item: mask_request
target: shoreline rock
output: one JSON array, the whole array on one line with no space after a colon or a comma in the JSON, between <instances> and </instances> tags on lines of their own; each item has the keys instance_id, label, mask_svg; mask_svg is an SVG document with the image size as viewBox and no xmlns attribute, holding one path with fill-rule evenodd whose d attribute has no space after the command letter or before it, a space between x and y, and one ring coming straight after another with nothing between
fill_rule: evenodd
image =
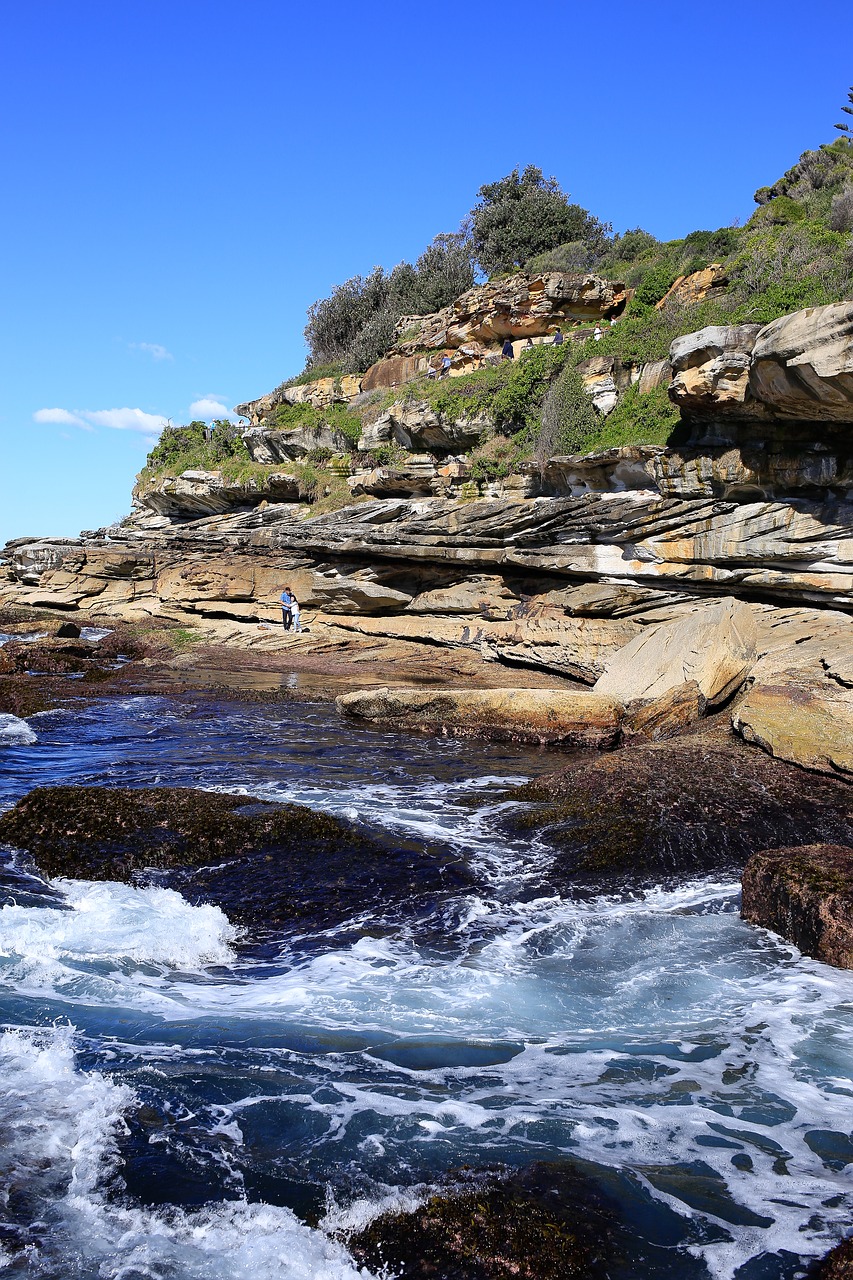
<instances>
[{"instance_id":1,"label":"shoreline rock","mask_svg":"<svg viewBox=\"0 0 853 1280\"><path fill-rule=\"evenodd\" d=\"M410 729L446 736L477 736L495 740L565 747L602 749L615 746L619 739L623 708L616 700L588 691L568 691L507 688L479 690L432 689L428 691L382 687L343 694L335 700L338 710L346 716L392 729Z\"/></svg>"},{"instance_id":2,"label":"shoreline rock","mask_svg":"<svg viewBox=\"0 0 853 1280\"><path fill-rule=\"evenodd\" d=\"M750 923L770 930L796 945L803 954L839 968L853 969L853 847L827 844L812 844L758 851L751 856L743 871L742 918Z\"/></svg>"}]
</instances>

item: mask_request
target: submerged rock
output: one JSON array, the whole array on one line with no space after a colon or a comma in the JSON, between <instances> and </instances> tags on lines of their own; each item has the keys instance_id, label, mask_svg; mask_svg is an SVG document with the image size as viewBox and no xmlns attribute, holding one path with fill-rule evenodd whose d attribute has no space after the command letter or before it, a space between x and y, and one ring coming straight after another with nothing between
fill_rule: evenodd
<instances>
[{"instance_id":1,"label":"submerged rock","mask_svg":"<svg viewBox=\"0 0 853 1280\"><path fill-rule=\"evenodd\" d=\"M803 846L760 851L752 855L744 869L743 880L742 917L749 922L771 930L795 944L804 954L840 968L853 968L853 847L816 844Z\"/></svg>"},{"instance_id":2,"label":"submerged rock","mask_svg":"<svg viewBox=\"0 0 853 1280\"><path fill-rule=\"evenodd\" d=\"M46 876L129 882L147 869L170 872L157 880L179 889L190 902L215 902L232 920L256 927L296 922L314 927L335 923L369 906L379 910L384 903L434 894L444 883L458 885L463 878L447 858L383 844L335 817L292 804L281 805L187 788L144 789L63 786L36 788L0 817L0 842L28 851Z\"/></svg>"},{"instance_id":3,"label":"submerged rock","mask_svg":"<svg viewBox=\"0 0 853 1280\"><path fill-rule=\"evenodd\" d=\"M853 807L849 785L839 780L805 775L799 769L750 750L729 733L725 724L715 721L665 742L651 742L589 760L581 759L561 771L544 776L512 793L515 799L537 801L537 805L511 812L503 819L511 829L536 831L558 851L551 873L558 886L582 877L621 873L641 878L652 875L738 868L756 850L820 841L853 845Z\"/></svg>"}]
</instances>

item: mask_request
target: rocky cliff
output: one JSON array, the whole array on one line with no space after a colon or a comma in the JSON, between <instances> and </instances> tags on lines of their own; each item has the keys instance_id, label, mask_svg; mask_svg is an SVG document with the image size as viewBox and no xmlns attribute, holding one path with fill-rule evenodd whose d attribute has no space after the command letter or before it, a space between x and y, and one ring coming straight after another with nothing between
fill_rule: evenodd
<instances>
[{"instance_id":1,"label":"rocky cliff","mask_svg":"<svg viewBox=\"0 0 853 1280\"><path fill-rule=\"evenodd\" d=\"M133 514L119 526L71 541L19 541L7 545L1 601L114 618L229 618L248 624L277 619L277 596L286 577L305 607L347 632L474 649L498 663L538 667L594 685L618 652L646 630L677 624L712 607L721 597L742 600L753 614L759 637L733 724L748 741L813 768L853 775L853 304L843 303L791 315L766 326L712 327L676 340L670 353L670 395L682 414L669 447L625 446L586 456L559 456L493 483L475 483L465 453L465 424L454 423L454 436L416 403L375 422L399 451L393 465L351 468L352 505L319 515L305 502L303 481L285 468L245 481L229 481L219 472L192 471L158 480L141 493Z\"/></svg>"}]
</instances>

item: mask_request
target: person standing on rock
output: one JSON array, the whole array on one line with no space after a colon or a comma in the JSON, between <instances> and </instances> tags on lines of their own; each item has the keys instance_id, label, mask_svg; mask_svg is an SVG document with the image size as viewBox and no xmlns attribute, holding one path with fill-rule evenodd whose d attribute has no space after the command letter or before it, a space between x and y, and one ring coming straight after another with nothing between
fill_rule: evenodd
<instances>
[{"instance_id":1,"label":"person standing on rock","mask_svg":"<svg viewBox=\"0 0 853 1280\"><path fill-rule=\"evenodd\" d=\"M283 627L285 631L291 630L293 620L292 607L294 598L289 587L285 587L280 596Z\"/></svg>"},{"instance_id":2,"label":"person standing on rock","mask_svg":"<svg viewBox=\"0 0 853 1280\"><path fill-rule=\"evenodd\" d=\"M447 353L442 357L441 364L441 377L444 378L449 377L451 366L451 358Z\"/></svg>"},{"instance_id":3,"label":"person standing on rock","mask_svg":"<svg viewBox=\"0 0 853 1280\"><path fill-rule=\"evenodd\" d=\"M302 632L300 617L301 612L299 603L296 597L291 592L291 609L292 623L294 632L298 633Z\"/></svg>"},{"instance_id":4,"label":"person standing on rock","mask_svg":"<svg viewBox=\"0 0 853 1280\"><path fill-rule=\"evenodd\" d=\"M507 337L504 341L502 348L502 359L507 360L514 360L514 351L512 341L510 337Z\"/></svg>"}]
</instances>

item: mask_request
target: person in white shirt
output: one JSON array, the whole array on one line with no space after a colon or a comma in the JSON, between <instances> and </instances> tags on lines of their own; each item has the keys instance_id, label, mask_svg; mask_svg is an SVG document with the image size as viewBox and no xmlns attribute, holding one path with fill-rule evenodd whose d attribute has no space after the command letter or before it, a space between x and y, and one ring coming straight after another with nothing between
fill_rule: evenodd
<instances>
[{"instance_id":1,"label":"person in white shirt","mask_svg":"<svg viewBox=\"0 0 853 1280\"><path fill-rule=\"evenodd\" d=\"M291 604L292 626L294 631L298 633L302 631L300 619L300 606L298 601L295 596L291 595Z\"/></svg>"}]
</instances>

